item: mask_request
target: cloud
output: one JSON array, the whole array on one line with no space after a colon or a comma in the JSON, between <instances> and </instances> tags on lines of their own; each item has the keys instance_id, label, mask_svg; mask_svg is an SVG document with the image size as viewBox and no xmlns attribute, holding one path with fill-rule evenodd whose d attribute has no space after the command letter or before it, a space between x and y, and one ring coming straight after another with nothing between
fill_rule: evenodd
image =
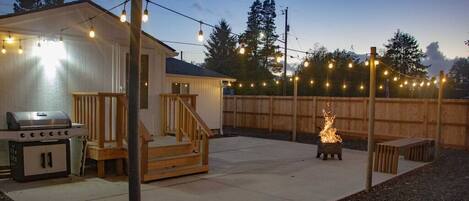
<instances>
[{"instance_id":1,"label":"cloud","mask_svg":"<svg viewBox=\"0 0 469 201\"><path fill-rule=\"evenodd\" d=\"M430 66L428 70L430 76L438 75L439 71L442 70L448 72L449 70L452 66L455 60L447 58L447 57L440 51L438 42L431 42L426 48L426 52L424 53L428 56L421 62L425 65L430 65Z\"/></svg>"}]
</instances>

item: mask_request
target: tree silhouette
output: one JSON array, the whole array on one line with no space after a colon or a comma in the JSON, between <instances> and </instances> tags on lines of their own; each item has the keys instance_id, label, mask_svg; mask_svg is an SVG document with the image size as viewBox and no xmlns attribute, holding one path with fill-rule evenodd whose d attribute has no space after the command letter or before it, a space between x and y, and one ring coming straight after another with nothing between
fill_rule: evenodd
<instances>
[{"instance_id":1,"label":"tree silhouette","mask_svg":"<svg viewBox=\"0 0 469 201\"><path fill-rule=\"evenodd\" d=\"M43 0L45 1L39 0L15 0L15 2L13 5L13 9L15 13L28 11L38 9L52 6L59 5L64 3L64 0Z\"/></svg>"}]
</instances>

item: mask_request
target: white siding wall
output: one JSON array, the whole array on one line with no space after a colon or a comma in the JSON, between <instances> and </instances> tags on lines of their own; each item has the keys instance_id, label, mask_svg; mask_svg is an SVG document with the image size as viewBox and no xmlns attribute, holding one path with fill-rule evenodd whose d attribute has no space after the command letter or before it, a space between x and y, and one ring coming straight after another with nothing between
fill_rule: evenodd
<instances>
[{"instance_id":1,"label":"white siding wall","mask_svg":"<svg viewBox=\"0 0 469 201\"><path fill-rule=\"evenodd\" d=\"M220 123L221 115L221 105L222 103L220 86L221 88L221 82L219 79L205 78L199 78L172 76L167 76L166 79L165 93L171 93L171 83L175 82L184 83L190 83L190 94L197 94L197 100L196 111L206 123L210 129L219 129L221 122Z\"/></svg>"}]
</instances>

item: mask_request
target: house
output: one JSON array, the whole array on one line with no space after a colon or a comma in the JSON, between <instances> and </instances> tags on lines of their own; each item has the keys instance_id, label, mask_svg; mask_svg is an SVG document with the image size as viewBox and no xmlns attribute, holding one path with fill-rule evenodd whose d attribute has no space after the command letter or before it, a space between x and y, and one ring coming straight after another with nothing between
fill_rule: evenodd
<instances>
[{"instance_id":1,"label":"house","mask_svg":"<svg viewBox=\"0 0 469 201\"><path fill-rule=\"evenodd\" d=\"M201 117L206 123L210 129L220 131L223 126L222 122L223 114L223 89L227 82L232 82L236 80L233 78L205 68L173 58L166 58L166 82L165 93L188 94L197 94L197 102L196 109Z\"/></svg>"},{"instance_id":2,"label":"house","mask_svg":"<svg viewBox=\"0 0 469 201\"><path fill-rule=\"evenodd\" d=\"M105 176L105 161L110 160L115 161L118 173L122 173L127 154L126 145L126 77L129 43L129 24L120 22L118 17L91 1L73 1L59 6L31 11L0 16L0 36L3 40L4 53L0 53L0 113L4 114L8 111L34 111L61 110L67 112L74 121L86 124L89 131L87 157L97 161L98 175ZM209 76L187 75L172 72L172 67L166 68L166 60L177 55L174 49L147 33L142 32L142 58L140 92L140 120L142 181L146 181L181 175L208 171L208 138L212 133L203 119L207 119L211 127L215 129L220 128L221 123L210 119L211 115L203 104L191 105L178 96L163 95L170 92L170 83L177 82L191 84L191 93L204 93L204 86L184 80L190 77L194 80L220 80ZM174 137L167 136L165 132L169 126L177 131ZM5 116L0 115L0 128L6 128ZM217 120L221 119L221 110L213 110ZM196 110L204 113L202 119ZM89 36L92 29L94 37ZM219 94L214 93L221 102Z\"/></svg>"}]
</instances>

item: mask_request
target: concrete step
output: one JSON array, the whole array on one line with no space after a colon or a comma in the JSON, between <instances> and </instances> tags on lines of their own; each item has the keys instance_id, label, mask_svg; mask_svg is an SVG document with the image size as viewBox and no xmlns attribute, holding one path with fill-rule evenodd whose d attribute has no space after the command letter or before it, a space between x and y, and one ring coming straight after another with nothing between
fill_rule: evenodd
<instances>
[{"instance_id":1,"label":"concrete step","mask_svg":"<svg viewBox=\"0 0 469 201\"><path fill-rule=\"evenodd\" d=\"M163 157L152 158L152 159L148 161L148 169L149 171L163 169L167 169L179 167L186 166L196 165L201 163L201 157L199 153L190 153L188 154L184 154L175 156Z\"/></svg>"},{"instance_id":2,"label":"concrete step","mask_svg":"<svg viewBox=\"0 0 469 201\"><path fill-rule=\"evenodd\" d=\"M148 171L148 173L144 175L143 180L145 182L162 179L181 176L199 173L204 173L208 172L208 165L193 165L191 166L184 166L176 168L173 168L161 170L156 170Z\"/></svg>"}]
</instances>

